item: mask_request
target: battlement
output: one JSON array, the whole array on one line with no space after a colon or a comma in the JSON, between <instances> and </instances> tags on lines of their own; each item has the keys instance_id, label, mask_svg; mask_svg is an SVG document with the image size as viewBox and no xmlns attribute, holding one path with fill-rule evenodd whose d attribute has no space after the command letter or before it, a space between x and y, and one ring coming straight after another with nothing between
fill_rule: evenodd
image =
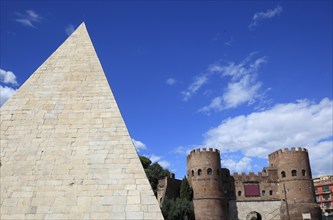
<instances>
[{"instance_id":1,"label":"battlement","mask_svg":"<svg viewBox=\"0 0 333 220\"><path fill-rule=\"evenodd\" d=\"M235 181L257 181L259 182L264 180L268 180L268 176L265 173L259 172L255 174L256 173L252 172L247 173L243 172L240 174L237 172L236 172L232 174L232 175Z\"/></svg>"},{"instance_id":2,"label":"battlement","mask_svg":"<svg viewBox=\"0 0 333 220\"><path fill-rule=\"evenodd\" d=\"M214 148L208 148L208 151L207 148L196 148L198 149L193 149L188 156L189 158L192 155L196 154L211 153L216 153L220 154L220 151L218 149Z\"/></svg>"},{"instance_id":3,"label":"battlement","mask_svg":"<svg viewBox=\"0 0 333 220\"><path fill-rule=\"evenodd\" d=\"M298 152L301 153L306 153L309 151L305 148L299 147L293 147L290 149L286 148L282 149L284 150L280 149L268 155L269 159L273 159L281 156L282 155Z\"/></svg>"}]
</instances>

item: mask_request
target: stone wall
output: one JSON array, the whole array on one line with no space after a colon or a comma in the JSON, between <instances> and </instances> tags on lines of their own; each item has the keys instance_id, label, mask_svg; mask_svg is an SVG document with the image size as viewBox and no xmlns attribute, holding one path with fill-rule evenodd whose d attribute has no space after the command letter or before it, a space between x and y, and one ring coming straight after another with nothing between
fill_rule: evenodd
<instances>
[{"instance_id":1,"label":"stone wall","mask_svg":"<svg viewBox=\"0 0 333 220\"><path fill-rule=\"evenodd\" d=\"M266 219L275 220L279 220L280 218L280 207L281 203L279 200L271 201L240 201L230 200L229 203L229 219L233 219L234 220L238 219L243 220L249 220L251 215L251 213L256 212L260 214L261 215L261 219L266 220Z\"/></svg>"},{"instance_id":2,"label":"stone wall","mask_svg":"<svg viewBox=\"0 0 333 220\"><path fill-rule=\"evenodd\" d=\"M1 108L1 166L0 219L134 219L163 219L161 212L131 139L95 51L83 22L78 29L48 58Z\"/></svg>"},{"instance_id":3,"label":"stone wall","mask_svg":"<svg viewBox=\"0 0 333 220\"><path fill-rule=\"evenodd\" d=\"M163 201L163 199L166 197L170 199L174 199L179 197L180 195L180 190L182 181L177 179L176 180L172 174L171 177L168 176L158 181L157 194L157 199L161 208Z\"/></svg>"}]
</instances>

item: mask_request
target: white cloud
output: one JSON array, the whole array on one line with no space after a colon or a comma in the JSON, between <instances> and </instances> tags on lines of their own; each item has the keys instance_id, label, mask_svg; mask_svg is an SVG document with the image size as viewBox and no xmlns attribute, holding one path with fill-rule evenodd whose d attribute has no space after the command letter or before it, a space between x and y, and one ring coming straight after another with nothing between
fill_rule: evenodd
<instances>
[{"instance_id":1,"label":"white cloud","mask_svg":"<svg viewBox=\"0 0 333 220\"><path fill-rule=\"evenodd\" d=\"M149 156L145 155L146 157L150 159L152 163L156 163L156 162L160 164L163 168L166 168L170 166L170 164L167 160L161 159L164 157L160 156L159 156L152 154Z\"/></svg>"},{"instance_id":2,"label":"white cloud","mask_svg":"<svg viewBox=\"0 0 333 220\"><path fill-rule=\"evenodd\" d=\"M236 172L240 173L243 172L248 172L252 170L252 159L248 157L243 157L241 160L237 161L238 160L226 159L222 159L221 161L222 167L226 167L226 168L230 169L231 173Z\"/></svg>"},{"instance_id":3,"label":"white cloud","mask_svg":"<svg viewBox=\"0 0 333 220\"><path fill-rule=\"evenodd\" d=\"M2 69L0 69L0 83L8 84L17 85L16 77L14 73L10 71L6 71Z\"/></svg>"},{"instance_id":4,"label":"white cloud","mask_svg":"<svg viewBox=\"0 0 333 220\"><path fill-rule=\"evenodd\" d=\"M240 80L241 81L229 83L227 88L223 96L223 99L225 104L225 108L234 108L244 103L247 103L252 104L259 95L258 92L261 86L261 82L255 82L255 77L250 75L248 75L244 77Z\"/></svg>"},{"instance_id":5,"label":"white cloud","mask_svg":"<svg viewBox=\"0 0 333 220\"><path fill-rule=\"evenodd\" d=\"M171 86L177 83L177 81L173 78L169 78L166 80L166 84L170 86Z\"/></svg>"},{"instance_id":6,"label":"white cloud","mask_svg":"<svg viewBox=\"0 0 333 220\"><path fill-rule=\"evenodd\" d=\"M242 115L225 120L218 126L207 131L205 135L204 145L208 147L211 146L217 146L222 152L241 152L247 157L258 157L267 158L268 154L285 147L306 147L309 151L313 173L314 175L323 174L332 174L332 168L333 140L332 142L333 132L333 115L332 111L333 107L333 101L327 98L323 98L319 103L314 103L307 100L300 100L294 103L278 104L270 109L264 111L254 112L248 115Z\"/></svg>"},{"instance_id":7,"label":"white cloud","mask_svg":"<svg viewBox=\"0 0 333 220\"><path fill-rule=\"evenodd\" d=\"M190 146L186 146L188 147L180 146L173 150L173 153L184 155L188 156L187 155L191 152L190 151L197 148L199 148L201 147L197 145L194 145Z\"/></svg>"},{"instance_id":8,"label":"white cloud","mask_svg":"<svg viewBox=\"0 0 333 220\"><path fill-rule=\"evenodd\" d=\"M239 63L231 62L225 65L215 64L209 66L208 71L212 73L216 73L221 75L221 77L231 77L227 87L225 90L223 95L213 98L210 104L199 109L199 112L204 112L208 114L212 111L221 111L225 109L231 108L235 108L242 104L253 104L257 99L262 97L260 90L262 83L257 81L258 71L262 64L266 62L265 57L258 58L252 62L249 62L252 60L255 53L251 53L243 60Z\"/></svg>"},{"instance_id":9,"label":"white cloud","mask_svg":"<svg viewBox=\"0 0 333 220\"><path fill-rule=\"evenodd\" d=\"M75 30L74 26L71 24L69 24L65 29L65 31L68 36L72 34Z\"/></svg>"},{"instance_id":10,"label":"white cloud","mask_svg":"<svg viewBox=\"0 0 333 220\"><path fill-rule=\"evenodd\" d=\"M207 83L208 79L208 78L207 74L203 74L205 75L196 76L193 81L188 87L186 90L181 92L182 97L183 95L183 100L186 101L194 95L203 85Z\"/></svg>"},{"instance_id":11,"label":"white cloud","mask_svg":"<svg viewBox=\"0 0 333 220\"><path fill-rule=\"evenodd\" d=\"M147 148L145 144L140 141L138 141L132 138L132 141L134 145L138 152L141 150L146 150Z\"/></svg>"},{"instance_id":12,"label":"white cloud","mask_svg":"<svg viewBox=\"0 0 333 220\"><path fill-rule=\"evenodd\" d=\"M266 19L270 19L276 16L280 15L280 14L283 10L283 8L279 5L273 9L269 9L264 12L259 12L255 13L252 19L252 21L249 26L249 29L252 30L257 26L258 26L259 21Z\"/></svg>"},{"instance_id":13,"label":"white cloud","mask_svg":"<svg viewBox=\"0 0 333 220\"><path fill-rule=\"evenodd\" d=\"M159 160L159 164L164 168L166 168L170 166L170 163L169 162L165 160L161 160L160 162Z\"/></svg>"},{"instance_id":14,"label":"white cloud","mask_svg":"<svg viewBox=\"0 0 333 220\"><path fill-rule=\"evenodd\" d=\"M30 10L26 10L25 13L15 13L16 15L15 21L25 26L35 28L36 23L40 23L42 21L42 17L35 12L36 11Z\"/></svg>"},{"instance_id":15,"label":"white cloud","mask_svg":"<svg viewBox=\"0 0 333 220\"><path fill-rule=\"evenodd\" d=\"M1 106L15 93L16 89L15 87L18 85L15 74L13 72L0 69L0 83L3 84L7 84L5 85L0 85L0 106Z\"/></svg>"},{"instance_id":16,"label":"white cloud","mask_svg":"<svg viewBox=\"0 0 333 220\"><path fill-rule=\"evenodd\" d=\"M161 156L158 156L153 154L147 157L152 161L152 163L158 162L161 158Z\"/></svg>"},{"instance_id":17,"label":"white cloud","mask_svg":"<svg viewBox=\"0 0 333 220\"><path fill-rule=\"evenodd\" d=\"M16 89L9 87L0 85L0 106L1 106L15 93Z\"/></svg>"}]
</instances>

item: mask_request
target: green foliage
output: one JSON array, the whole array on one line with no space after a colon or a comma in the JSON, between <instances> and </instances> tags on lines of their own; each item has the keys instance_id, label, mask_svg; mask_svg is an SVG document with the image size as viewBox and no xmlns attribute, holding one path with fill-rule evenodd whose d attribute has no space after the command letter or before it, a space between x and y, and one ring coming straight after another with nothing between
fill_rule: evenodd
<instances>
[{"instance_id":1,"label":"green foliage","mask_svg":"<svg viewBox=\"0 0 333 220\"><path fill-rule=\"evenodd\" d=\"M146 157L142 156L139 156L141 162L143 167L144 167L147 177L154 192L155 196L157 195L157 188L158 182L159 180L164 178L170 174L169 170L165 169L156 162L157 163L150 164L152 163L151 160Z\"/></svg>"},{"instance_id":2,"label":"green foliage","mask_svg":"<svg viewBox=\"0 0 333 220\"><path fill-rule=\"evenodd\" d=\"M176 200L172 199L169 199L166 197L163 202L162 207L162 213L165 219L168 220L194 220L194 209L192 201L189 201L183 198L177 198Z\"/></svg>"},{"instance_id":3,"label":"green foliage","mask_svg":"<svg viewBox=\"0 0 333 220\"><path fill-rule=\"evenodd\" d=\"M151 160L144 156L139 156L141 162L143 167L145 168L143 169L147 169L152 162Z\"/></svg>"},{"instance_id":4,"label":"green foliage","mask_svg":"<svg viewBox=\"0 0 333 220\"><path fill-rule=\"evenodd\" d=\"M158 180L162 179L170 174L169 170L165 169L156 162L156 163L151 164L147 169L145 169L146 174L156 197L157 191Z\"/></svg>"},{"instance_id":5,"label":"green foliage","mask_svg":"<svg viewBox=\"0 0 333 220\"><path fill-rule=\"evenodd\" d=\"M192 200L193 194L193 192L186 177L184 177L181 184L180 193L180 198L175 199L170 199L166 197L164 198L161 210L163 215L166 220L193 220L195 219L194 214L194 209Z\"/></svg>"},{"instance_id":6,"label":"green foliage","mask_svg":"<svg viewBox=\"0 0 333 220\"><path fill-rule=\"evenodd\" d=\"M180 198L187 199L185 200L192 201L193 195L193 191L189 184L189 183L186 177L184 177L181 184L180 193Z\"/></svg>"}]
</instances>

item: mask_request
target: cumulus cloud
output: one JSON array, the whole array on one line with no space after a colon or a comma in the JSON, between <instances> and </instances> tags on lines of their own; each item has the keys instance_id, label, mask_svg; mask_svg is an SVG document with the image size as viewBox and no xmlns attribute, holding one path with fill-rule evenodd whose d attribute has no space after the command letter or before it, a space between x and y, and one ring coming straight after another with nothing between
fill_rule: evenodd
<instances>
[{"instance_id":1,"label":"cumulus cloud","mask_svg":"<svg viewBox=\"0 0 333 220\"><path fill-rule=\"evenodd\" d=\"M252 159L248 157L243 157L241 160L237 161L238 160L228 159L222 159L221 162L222 166L227 168L230 169L231 173L236 172L240 173L243 172L248 172L252 170Z\"/></svg>"},{"instance_id":2,"label":"cumulus cloud","mask_svg":"<svg viewBox=\"0 0 333 220\"><path fill-rule=\"evenodd\" d=\"M42 17L35 12L36 11L30 10L26 10L25 13L18 13L20 12L15 13L16 16L15 21L27 27L30 27L35 28L36 23L40 23L42 21Z\"/></svg>"},{"instance_id":3,"label":"cumulus cloud","mask_svg":"<svg viewBox=\"0 0 333 220\"><path fill-rule=\"evenodd\" d=\"M224 91L223 95L215 97L212 99L210 104L199 109L199 112L204 112L208 114L212 111L221 111L225 109L234 108L246 103L248 104L252 104L258 99L262 97L260 90L262 83L257 80L258 73L259 69L266 61L265 57L258 58L253 61L253 57L255 53L252 53L239 63L230 62L225 65L216 64L212 65L207 70L212 73L216 73L221 75L221 77L229 77L231 78L227 86Z\"/></svg>"},{"instance_id":4,"label":"cumulus cloud","mask_svg":"<svg viewBox=\"0 0 333 220\"><path fill-rule=\"evenodd\" d=\"M151 161L152 163L156 163L156 162L160 164L163 168L166 168L170 166L170 163L167 161L163 159L162 160L162 156L158 156L153 154L149 156L145 156L148 157Z\"/></svg>"},{"instance_id":5,"label":"cumulus cloud","mask_svg":"<svg viewBox=\"0 0 333 220\"><path fill-rule=\"evenodd\" d=\"M252 22L248 26L250 30L253 30L258 25L261 20L270 19L276 16L280 15L280 14L283 10L283 8L282 7L278 5L273 9L269 9L264 12L258 12L254 14L252 18Z\"/></svg>"},{"instance_id":6,"label":"cumulus cloud","mask_svg":"<svg viewBox=\"0 0 333 220\"><path fill-rule=\"evenodd\" d=\"M146 150L147 148L145 144L140 141L138 141L132 138L132 141L134 145L138 152L141 150Z\"/></svg>"},{"instance_id":7,"label":"cumulus cloud","mask_svg":"<svg viewBox=\"0 0 333 220\"><path fill-rule=\"evenodd\" d=\"M68 36L72 34L73 33L75 29L73 25L71 24L69 24L65 29L65 31Z\"/></svg>"},{"instance_id":8,"label":"cumulus cloud","mask_svg":"<svg viewBox=\"0 0 333 220\"><path fill-rule=\"evenodd\" d=\"M1 106L14 94L16 90L16 86L18 85L15 74L13 72L0 69L0 84L1 82L0 89L0 106Z\"/></svg>"},{"instance_id":9,"label":"cumulus cloud","mask_svg":"<svg viewBox=\"0 0 333 220\"><path fill-rule=\"evenodd\" d=\"M6 71L0 68L0 83L8 84L15 85L13 86L17 85L16 77L14 73L10 71Z\"/></svg>"},{"instance_id":10,"label":"cumulus cloud","mask_svg":"<svg viewBox=\"0 0 333 220\"><path fill-rule=\"evenodd\" d=\"M0 106L1 106L15 93L16 89L9 87L0 85Z\"/></svg>"},{"instance_id":11,"label":"cumulus cloud","mask_svg":"<svg viewBox=\"0 0 333 220\"><path fill-rule=\"evenodd\" d=\"M159 160L159 164L164 168L166 168L170 166L170 163L169 162L165 160L161 160L160 162Z\"/></svg>"},{"instance_id":12,"label":"cumulus cloud","mask_svg":"<svg viewBox=\"0 0 333 220\"><path fill-rule=\"evenodd\" d=\"M332 111L333 107L333 101L327 98L323 98L319 103L315 103L308 100L299 100L293 103L278 104L269 109L262 111L254 112L248 115L242 115L222 121L220 125L211 129L205 133L204 146L217 146L222 152L240 152L247 157L256 157L267 158L268 154L278 149L286 147L306 147L309 151L311 161L314 175L323 174L329 174L333 172L332 168L333 148L332 133L333 115Z\"/></svg>"},{"instance_id":13,"label":"cumulus cloud","mask_svg":"<svg viewBox=\"0 0 333 220\"><path fill-rule=\"evenodd\" d=\"M187 88L187 89L181 92L182 97L183 95L183 100L186 101L188 101L202 86L208 82L208 76L207 74L203 74L203 75L196 76L193 81Z\"/></svg>"}]
</instances>

